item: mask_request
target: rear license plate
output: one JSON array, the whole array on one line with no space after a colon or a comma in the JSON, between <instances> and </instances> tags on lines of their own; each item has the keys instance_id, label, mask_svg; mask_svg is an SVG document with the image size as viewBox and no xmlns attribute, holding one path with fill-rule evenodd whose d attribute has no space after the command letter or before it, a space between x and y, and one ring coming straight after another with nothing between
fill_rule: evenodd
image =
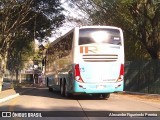
<instances>
[{"instance_id":1,"label":"rear license plate","mask_svg":"<svg viewBox=\"0 0 160 120\"><path fill-rule=\"evenodd\" d=\"M96 88L99 89L104 89L106 87L103 85L97 85Z\"/></svg>"}]
</instances>

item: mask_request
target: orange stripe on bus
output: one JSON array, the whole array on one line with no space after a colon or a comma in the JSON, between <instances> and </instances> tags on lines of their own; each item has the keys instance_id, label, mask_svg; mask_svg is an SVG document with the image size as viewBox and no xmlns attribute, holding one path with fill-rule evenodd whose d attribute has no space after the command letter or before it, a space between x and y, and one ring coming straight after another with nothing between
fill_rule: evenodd
<instances>
[{"instance_id":1,"label":"orange stripe on bus","mask_svg":"<svg viewBox=\"0 0 160 120\"><path fill-rule=\"evenodd\" d=\"M83 53L83 46L80 46L80 53Z\"/></svg>"},{"instance_id":2,"label":"orange stripe on bus","mask_svg":"<svg viewBox=\"0 0 160 120\"><path fill-rule=\"evenodd\" d=\"M85 46L85 53L88 53L88 46Z\"/></svg>"}]
</instances>

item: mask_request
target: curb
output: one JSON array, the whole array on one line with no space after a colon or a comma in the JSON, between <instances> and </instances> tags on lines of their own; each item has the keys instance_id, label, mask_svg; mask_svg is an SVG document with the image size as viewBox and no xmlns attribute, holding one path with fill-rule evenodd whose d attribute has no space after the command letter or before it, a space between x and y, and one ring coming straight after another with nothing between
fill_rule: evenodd
<instances>
[{"instance_id":1,"label":"curb","mask_svg":"<svg viewBox=\"0 0 160 120\"><path fill-rule=\"evenodd\" d=\"M30 88L27 90L25 90L21 92L17 93L13 95L8 96L4 98L0 99L0 103L2 103L17 97L24 93L32 90L36 88L34 87L35 88Z\"/></svg>"},{"instance_id":2,"label":"curb","mask_svg":"<svg viewBox=\"0 0 160 120\"><path fill-rule=\"evenodd\" d=\"M124 94L139 95L142 95L152 97L159 97L160 99L160 94L149 94L145 93L133 92L128 91L124 91L119 93Z\"/></svg>"}]
</instances>

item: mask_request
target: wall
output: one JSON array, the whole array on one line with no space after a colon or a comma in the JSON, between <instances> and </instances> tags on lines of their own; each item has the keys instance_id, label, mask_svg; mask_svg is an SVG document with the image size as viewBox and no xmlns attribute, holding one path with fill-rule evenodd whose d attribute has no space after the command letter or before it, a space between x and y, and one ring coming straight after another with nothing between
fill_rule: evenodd
<instances>
[{"instance_id":1,"label":"wall","mask_svg":"<svg viewBox=\"0 0 160 120\"><path fill-rule=\"evenodd\" d=\"M125 78L124 76L125 85L124 90L127 91L137 92L146 93L156 94L160 94L160 60L151 60L149 61L129 61L125 63Z\"/></svg>"}]
</instances>

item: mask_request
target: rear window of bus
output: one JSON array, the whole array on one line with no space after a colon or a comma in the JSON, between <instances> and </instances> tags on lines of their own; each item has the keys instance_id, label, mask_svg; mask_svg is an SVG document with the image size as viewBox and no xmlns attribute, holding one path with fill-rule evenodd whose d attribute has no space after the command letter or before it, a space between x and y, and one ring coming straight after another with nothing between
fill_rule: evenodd
<instances>
[{"instance_id":1,"label":"rear window of bus","mask_svg":"<svg viewBox=\"0 0 160 120\"><path fill-rule=\"evenodd\" d=\"M120 32L118 29L114 29L100 28L83 28L79 30L79 45L88 44L98 43L102 44L104 43L117 45L121 45L121 41Z\"/></svg>"}]
</instances>

